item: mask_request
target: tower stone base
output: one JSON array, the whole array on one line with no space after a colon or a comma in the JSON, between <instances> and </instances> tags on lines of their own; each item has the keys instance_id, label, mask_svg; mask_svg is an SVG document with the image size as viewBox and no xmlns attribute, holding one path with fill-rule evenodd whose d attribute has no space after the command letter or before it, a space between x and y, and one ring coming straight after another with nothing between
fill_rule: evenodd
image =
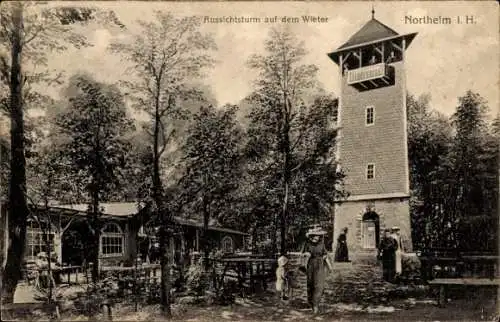
<instances>
[{"instance_id":1,"label":"tower stone base","mask_svg":"<svg viewBox=\"0 0 500 322\"><path fill-rule=\"evenodd\" d=\"M347 244L349 252L349 260L356 262L376 263L377 248L372 246L379 246L376 242L372 243L366 241L366 231L364 219L367 213L372 213L372 220L374 212L378 218L378 223L372 225L378 225L376 231L379 236L377 240L378 242L382 238L384 229L396 226L400 227L404 250L404 252L412 252L411 227L409 202L409 198L389 198L387 199L379 199L347 201L335 206L334 222L333 251L337 249L337 239L344 228L348 228L347 239ZM371 247L366 247L367 243ZM376 235L372 232L372 236Z\"/></svg>"}]
</instances>

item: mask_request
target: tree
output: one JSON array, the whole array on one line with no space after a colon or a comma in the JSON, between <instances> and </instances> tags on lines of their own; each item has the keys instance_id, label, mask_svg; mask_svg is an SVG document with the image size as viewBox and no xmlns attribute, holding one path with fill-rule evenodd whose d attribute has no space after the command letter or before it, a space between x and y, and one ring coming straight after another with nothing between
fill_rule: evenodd
<instances>
[{"instance_id":1,"label":"tree","mask_svg":"<svg viewBox=\"0 0 500 322\"><path fill-rule=\"evenodd\" d=\"M288 27L283 28L272 28L265 43L266 55L253 55L249 60L249 66L259 72L253 96L249 98L255 107L250 116L256 127L261 127L266 138L258 134L260 129L250 129L256 136L257 145L253 144L251 154L269 162L272 167L279 165L281 178L276 177L276 169L269 171L270 180L280 182L281 207L279 219L281 246L280 250L283 255L287 252L286 240L288 223L291 222L290 213L290 202L295 202L296 195L292 194L294 180L298 180L297 173L305 173L307 167L320 162L319 155L324 151L326 140L321 140L318 136L311 141L309 126L313 125L311 121L315 115L308 101L316 93L320 92L316 78L317 66L301 64L307 53L302 42L298 40ZM328 143L329 148L335 144L335 129L326 135L331 139ZM339 175L334 177L331 183L334 190L336 181L342 177ZM324 163L329 167L333 165L332 161ZM315 143L308 149L304 144ZM327 114L322 114L325 121ZM334 107L330 105L332 113ZM261 158L263 153L267 157Z\"/></svg>"},{"instance_id":2,"label":"tree","mask_svg":"<svg viewBox=\"0 0 500 322\"><path fill-rule=\"evenodd\" d=\"M68 43L78 47L86 44L85 37L72 32L67 26L63 26L64 22L62 18L67 17L69 12L73 14L73 19L65 21L69 23L87 21L95 18L94 14L96 10L90 10L90 15L82 16L80 9L75 7L66 9L49 8L41 9L36 3L26 2L10 2L1 6L0 11L0 90L0 110L9 115L11 122L10 131L11 149L9 187L9 205L8 209L10 242L8 246L7 261L2 273L2 303L12 303L17 283L20 278L22 256L24 252L27 215L28 211L25 193L26 179L24 108L31 104L35 105L42 95L31 90L31 85L37 82L49 82L59 79L46 71L27 73L26 65L29 61L33 67L46 66L47 56L50 52L64 50Z\"/></svg>"},{"instance_id":3,"label":"tree","mask_svg":"<svg viewBox=\"0 0 500 322\"><path fill-rule=\"evenodd\" d=\"M208 269L208 257L210 249L210 242L207 235L210 218L218 218L230 204L230 194L238 187L238 183L241 172L241 157L240 150L242 138L242 132L235 118L236 106L226 106L223 110L218 110L213 107L201 107L199 112L193 116L194 120L193 126L189 128L186 142L183 148L184 153L183 162L185 174L181 183L182 190L192 209L202 214L203 222L203 231L202 242L205 260L205 269Z\"/></svg>"},{"instance_id":4,"label":"tree","mask_svg":"<svg viewBox=\"0 0 500 322\"><path fill-rule=\"evenodd\" d=\"M491 249L496 247L489 237L497 235L498 220L495 213L498 209L498 175L497 171L498 163L498 141L495 142L492 135L489 131L486 119L488 108L486 101L478 94L468 90L463 97L459 97L459 104L452 118L452 122L456 130L455 143L452 150L452 154L454 173L458 187L457 196L458 205L457 209L456 228L458 233L457 240L457 247L463 249L477 249L478 245L482 249ZM471 233L476 236L474 241L468 241L467 238L462 238L464 234L470 235Z\"/></svg>"},{"instance_id":5,"label":"tree","mask_svg":"<svg viewBox=\"0 0 500 322\"><path fill-rule=\"evenodd\" d=\"M408 94L407 98L408 120L408 142L410 177L410 186L412 193L412 238L416 243L415 248L423 248L434 244L449 231L445 216L450 214L448 207L453 201L453 193L454 185L450 180L451 166L449 162L449 152L451 148L453 138L452 127L448 119L430 108L430 95L423 95L418 98Z\"/></svg>"},{"instance_id":6,"label":"tree","mask_svg":"<svg viewBox=\"0 0 500 322\"><path fill-rule=\"evenodd\" d=\"M63 146L68 156L73 179L84 190L86 199L89 203L89 228L92 234L90 244L93 264L92 277L95 283L98 279L99 239L101 229L99 219L100 212L99 203L104 200L115 190L120 189L120 184L123 177L123 171L127 162L126 158L129 147L127 136L133 128L132 122L127 116L123 97L117 88L97 82L87 75L75 75L70 82L70 88L75 92L68 99L69 107L57 117L56 122L60 134L67 136L67 141Z\"/></svg>"},{"instance_id":7,"label":"tree","mask_svg":"<svg viewBox=\"0 0 500 322\"><path fill-rule=\"evenodd\" d=\"M421 249L440 247L462 250L472 250L495 251L496 247L498 221L497 217L498 207L498 137L495 137L495 119L489 129L486 120L487 105L479 95L469 91L464 96L459 98L459 105L451 120L430 109L430 100L428 96L423 96L417 99L410 95L407 100L409 122L408 127L410 174L412 194L412 227L413 239L417 241L416 247ZM475 236L473 240L463 236Z\"/></svg>"},{"instance_id":8,"label":"tree","mask_svg":"<svg viewBox=\"0 0 500 322\"><path fill-rule=\"evenodd\" d=\"M160 243L162 282L161 288L162 310L167 316L171 316L169 299L170 281L170 272L168 246L173 222L171 214L166 212L165 193L161 178L161 159L168 145L175 133L171 126L174 119L182 115L180 100L199 96L199 92L189 88L188 83L201 75L204 69L212 65L212 60L208 52L216 47L210 35L202 34L199 30L201 22L197 17L178 18L168 13L157 11L152 22L138 21L141 30L131 37L130 41L112 44L110 49L114 52L119 54L132 65L131 73L137 78L131 81L126 81L122 83L129 90L136 107L147 113L152 121L152 131L149 131L152 141L153 168L151 201L153 212L158 219L161 229Z\"/></svg>"},{"instance_id":9,"label":"tree","mask_svg":"<svg viewBox=\"0 0 500 322\"><path fill-rule=\"evenodd\" d=\"M44 144L47 141L38 140L36 146L36 150L31 157L31 164L28 164L27 171L28 190L26 196L29 202L29 219L34 220L42 232L43 239L48 256L48 275L51 279L48 284L48 291L43 298L50 304L57 296L54 289L55 283L52 276L52 263L55 259L52 254L52 249L56 249L56 253L62 254L61 236L74 219L72 218L63 228L51 219L49 204L53 200L58 200L63 191L62 189L69 178L64 175L64 168L59 165L58 158L60 151L54 151L50 145ZM50 237L52 233L55 235L54 244Z\"/></svg>"},{"instance_id":10,"label":"tree","mask_svg":"<svg viewBox=\"0 0 500 322\"><path fill-rule=\"evenodd\" d=\"M9 236L11 240L8 250L6 266L3 272L2 280L2 303L12 303L17 282L20 278L21 259L25 246L26 225L28 209L25 194L25 187L26 181L24 147L24 129L23 120L21 71L22 39L23 17L22 6L18 4L12 7L12 17L13 31L11 35L12 51L12 62L10 72L10 102L9 107L11 119L11 157L9 185Z\"/></svg>"},{"instance_id":11,"label":"tree","mask_svg":"<svg viewBox=\"0 0 500 322\"><path fill-rule=\"evenodd\" d=\"M9 54L13 49L14 19L13 8L19 8L22 12L23 24L20 31L20 46L22 50L20 60L24 68L21 79L22 85L22 100L24 108L39 107L40 103L49 98L47 95L35 89L35 85L40 84L47 85L62 84L63 70L51 70L47 68L49 59L53 53L58 53L67 50L70 46L78 48L87 47L92 45L84 35L74 30L74 24L87 24L91 22L96 22L101 26L111 28L115 27L125 28L112 11L101 10L94 7L56 6L48 6L42 1L29 1L17 2L13 1L3 4L0 12L1 18L0 43L0 112L9 113L9 102L7 90L9 88L11 63L13 61Z\"/></svg>"}]
</instances>

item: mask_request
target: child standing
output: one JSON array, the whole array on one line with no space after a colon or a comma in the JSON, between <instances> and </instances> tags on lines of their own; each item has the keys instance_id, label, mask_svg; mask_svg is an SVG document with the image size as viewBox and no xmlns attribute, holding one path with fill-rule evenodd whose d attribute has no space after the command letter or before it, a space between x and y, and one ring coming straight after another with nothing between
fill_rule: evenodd
<instances>
[{"instance_id":1,"label":"child standing","mask_svg":"<svg viewBox=\"0 0 500 322\"><path fill-rule=\"evenodd\" d=\"M281 256L278 260L278 267L276 271L276 290L281 293L281 299L283 300L287 300L288 298L287 296L289 288L288 273L287 271L288 267L288 260L285 256Z\"/></svg>"}]
</instances>

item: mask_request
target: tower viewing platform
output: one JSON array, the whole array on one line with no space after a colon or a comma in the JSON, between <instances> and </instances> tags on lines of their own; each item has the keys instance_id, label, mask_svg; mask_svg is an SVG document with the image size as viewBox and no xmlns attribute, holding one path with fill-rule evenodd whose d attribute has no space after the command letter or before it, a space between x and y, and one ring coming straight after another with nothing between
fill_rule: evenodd
<instances>
[{"instance_id":1,"label":"tower viewing platform","mask_svg":"<svg viewBox=\"0 0 500 322\"><path fill-rule=\"evenodd\" d=\"M347 83L353 86L360 87L360 89L365 89L374 88L382 86L390 85L394 78L393 79L394 72L392 66L384 63L380 63L347 71Z\"/></svg>"}]
</instances>

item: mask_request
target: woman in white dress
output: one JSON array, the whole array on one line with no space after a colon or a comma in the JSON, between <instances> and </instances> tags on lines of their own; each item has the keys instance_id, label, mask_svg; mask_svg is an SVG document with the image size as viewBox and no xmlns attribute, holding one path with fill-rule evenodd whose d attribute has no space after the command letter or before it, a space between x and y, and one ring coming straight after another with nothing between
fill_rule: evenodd
<instances>
[{"instance_id":1,"label":"woman in white dress","mask_svg":"<svg viewBox=\"0 0 500 322\"><path fill-rule=\"evenodd\" d=\"M395 252L395 272L397 277L401 275L402 271L402 262L403 246L401 241L401 237L399 231L400 231L399 227L393 227L392 230L392 237L396 240L397 246L397 248Z\"/></svg>"}]
</instances>

